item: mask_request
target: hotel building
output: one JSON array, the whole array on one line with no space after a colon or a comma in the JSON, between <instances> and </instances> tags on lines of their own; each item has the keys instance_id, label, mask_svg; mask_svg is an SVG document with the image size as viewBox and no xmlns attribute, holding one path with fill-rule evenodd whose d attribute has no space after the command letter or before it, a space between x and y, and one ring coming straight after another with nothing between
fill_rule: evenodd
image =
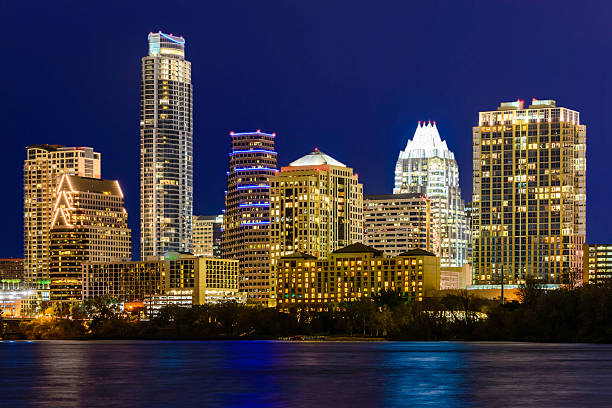
<instances>
[{"instance_id":1,"label":"hotel building","mask_svg":"<svg viewBox=\"0 0 612 408\"><path fill-rule=\"evenodd\" d=\"M57 188L57 196L50 234L50 301L76 301L82 299L82 263L87 262L106 262L118 259L129 259L131 251L131 234L127 224L127 213L124 207L124 197L117 181L64 175Z\"/></svg>"},{"instance_id":2,"label":"hotel building","mask_svg":"<svg viewBox=\"0 0 612 408\"><path fill-rule=\"evenodd\" d=\"M32 287L40 287L43 282L48 282L49 277L49 256L50 230L57 197L57 189L60 178L65 174L96 178L100 178L101 172L101 162L100 153L94 152L92 148L86 147L67 147L59 145L33 145L27 147L27 155L24 165L24 260L25 282ZM48 293L43 297L48 300ZM49 287L47 283L42 286Z\"/></svg>"},{"instance_id":3,"label":"hotel building","mask_svg":"<svg viewBox=\"0 0 612 408\"><path fill-rule=\"evenodd\" d=\"M326 309L330 303L337 303L371 299L382 290L393 290L415 301L422 301L424 297L432 296L439 289L440 281L440 269L439 258L432 253L421 249L413 249L392 258L386 257L381 251L359 243L335 251L325 259L317 259L313 256L299 252L281 257L278 263L277 287L276 291L278 295L277 307L287 311L297 308L304 307L319 310Z\"/></svg>"},{"instance_id":4,"label":"hotel building","mask_svg":"<svg viewBox=\"0 0 612 408\"><path fill-rule=\"evenodd\" d=\"M554 285L579 283L582 279L582 247L585 241L586 199L585 181L586 163L586 127L580 124L579 112L557 106L554 100L534 100L526 110L522 101L502 103L497 110L480 112L478 126L473 127L473 203L472 212L474 285L501 284L502 276L506 284L519 284L528 279L537 279L543 284Z\"/></svg>"},{"instance_id":5,"label":"hotel building","mask_svg":"<svg viewBox=\"0 0 612 408\"><path fill-rule=\"evenodd\" d=\"M191 68L190 62L185 60L185 41L182 37L160 33L148 34L149 50L148 55L142 59L141 106L140 125L141 147L141 232L141 258L162 257L168 252L192 252L193 173L193 130Z\"/></svg>"},{"instance_id":6,"label":"hotel building","mask_svg":"<svg viewBox=\"0 0 612 408\"><path fill-rule=\"evenodd\" d=\"M249 300L267 305L270 298L270 268L269 264L270 240L269 234L270 214L270 179L277 171L277 154L274 148L275 134L258 132L230 133L232 148L229 159L229 170L227 174L227 186L221 248L222 258L239 260L240 276L240 290L246 292Z\"/></svg>"},{"instance_id":7,"label":"hotel building","mask_svg":"<svg viewBox=\"0 0 612 408\"><path fill-rule=\"evenodd\" d=\"M364 197L364 209L363 213L364 225L364 243L378 250L382 251L389 256L396 256L409 250L418 248L432 251L433 243L440 241L432 236L436 231L431 228L431 201L422 194L418 193L372 195Z\"/></svg>"},{"instance_id":8,"label":"hotel building","mask_svg":"<svg viewBox=\"0 0 612 408\"><path fill-rule=\"evenodd\" d=\"M86 263L83 267L83 299L105 296L115 297L122 302L134 304L141 302L149 314L154 314L154 311L165 305L174 304L186 306L232 301L244 302L245 296L238 292L238 261L196 256L184 254L169 253L164 260L150 261L129 261L98 263Z\"/></svg>"},{"instance_id":9,"label":"hotel building","mask_svg":"<svg viewBox=\"0 0 612 408\"><path fill-rule=\"evenodd\" d=\"M396 165L394 194L419 193L425 195L431 202L431 217L434 240L431 244L432 251L440 256L442 266L460 267L468 262L467 251L470 238L470 232L460 189L458 167L453 153L448 149L446 141L442 141L435 123L421 124L420 121L413 138L409 140L404 151L400 152Z\"/></svg>"},{"instance_id":10,"label":"hotel building","mask_svg":"<svg viewBox=\"0 0 612 408\"><path fill-rule=\"evenodd\" d=\"M612 285L612 245L598 244L583 244L583 280L585 284L608 285Z\"/></svg>"},{"instance_id":11,"label":"hotel building","mask_svg":"<svg viewBox=\"0 0 612 408\"><path fill-rule=\"evenodd\" d=\"M193 254L197 256L213 257L217 258L221 258L221 235L222 231L223 215L217 216L193 216Z\"/></svg>"}]
</instances>

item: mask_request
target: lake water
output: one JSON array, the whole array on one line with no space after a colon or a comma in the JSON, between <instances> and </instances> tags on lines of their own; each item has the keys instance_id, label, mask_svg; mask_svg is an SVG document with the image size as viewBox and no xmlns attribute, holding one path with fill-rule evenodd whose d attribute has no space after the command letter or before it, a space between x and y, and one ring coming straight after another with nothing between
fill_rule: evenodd
<instances>
[{"instance_id":1,"label":"lake water","mask_svg":"<svg viewBox=\"0 0 612 408\"><path fill-rule=\"evenodd\" d=\"M612 406L612 345L527 344L523 343L293 342L258 341L178 342L147 342L125 341L93 342L62 341L50 342L0 342L0 407L179 407L194 406L353 407L433 406L440 407L561 407Z\"/></svg>"}]
</instances>

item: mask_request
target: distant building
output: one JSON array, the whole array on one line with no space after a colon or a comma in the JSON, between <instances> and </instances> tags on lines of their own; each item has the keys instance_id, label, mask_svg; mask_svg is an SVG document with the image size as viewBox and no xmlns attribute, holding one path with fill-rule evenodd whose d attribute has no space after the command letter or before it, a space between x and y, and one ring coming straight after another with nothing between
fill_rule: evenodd
<instances>
[{"instance_id":1,"label":"distant building","mask_svg":"<svg viewBox=\"0 0 612 408\"><path fill-rule=\"evenodd\" d=\"M24 284L24 258L0 258L0 288L13 288L26 286Z\"/></svg>"},{"instance_id":2,"label":"distant building","mask_svg":"<svg viewBox=\"0 0 612 408\"><path fill-rule=\"evenodd\" d=\"M440 290L454 290L467 289L472 283L472 274L471 267L467 264L465 264L461 267L440 267Z\"/></svg>"},{"instance_id":3,"label":"distant building","mask_svg":"<svg viewBox=\"0 0 612 408\"><path fill-rule=\"evenodd\" d=\"M526 110L522 101L502 103L497 110L479 112L478 125L473 128L473 203L472 212L474 285L499 285L503 279L506 284L519 284L534 278L543 284L556 285L577 284L582 281L582 247L585 241L586 211L585 175L586 171L586 127L580 123L579 112L557 106L554 100L534 100Z\"/></svg>"},{"instance_id":4,"label":"distant building","mask_svg":"<svg viewBox=\"0 0 612 408\"><path fill-rule=\"evenodd\" d=\"M271 178L271 191L270 195L271 209L270 247L271 279L274 280L276 261L283 256L298 252L308 253L320 259L324 259L337 249L363 240L363 189L352 169L316 149L315 151L291 163Z\"/></svg>"},{"instance_id":5,"label":"distant building","mask_svg":"<svg viewBox=\"0 0 612 408\"><path fill-rule=\"evenodd\" d=\"M30 287L46 287L46 297L48 297L49 259L50 232L57 196L57 189L59 181L64 174L95 178L100 178L101 170L101 155L88 147L68 147L60 145L32 145L27 147L27 155L24 166L24 262L25 280Z\"/></svg>"},{"instance_id":6,"label":"distant building","mask_svg":"<svg viewBox=\"0 0 612 408\"><path fill-rule=\"evenodd\" d=\"M244 302L245 295L238 292L238 261L171 253L164 260L150 261L129 261L94 263L86 263L83 267L83 299L105 296L115 297L122 302L134 304L140 301L150 314L164 306L172 304L186 306L232 301Z\"/></svg>"},{"instance_id":7,"label":"distant building","mask_svg":"<svg viewBox=\"0 0 612 408\"><path fill-rule=\"evenodd\" d=\"M610 285L612 284L612 245L606 244L584 244L583 247L583 278L585 284Z\"/></svg>"},{"instance_id":8,"label":"distant building","mask_svg":"<svg viewBox=\"0 0 612 408\"><path fill-rule=\"evenodd\" d=\"M464 204L461 195L458 166L453 153L448 149L446 141L442 141L436 126L435 122L421 125L420 121L413 138L409 140L404 151L400 152L396 165L394 193L419 193L424 195L431 201L431 209L432 227L436 241L432 243L432 251L440 256L442 266L460 267L468 262L467 251L470 235Z\"/></svg>"},{"instance_id":9,"label":"distant building","mask_svg":"<svg viewBox=\"0 0 612 408\"><path fill-rule=\"evenodd\" d=\"M424 297L431 296L440 289L440 271L439 258L432 253L421 249L410 250L396 257L388 258L380 251L360 243L356 243L335 251L326 259L318 259L313 256L299 252L281 257L278 264L277 285L277 306L283 310L304 307L321 310L328 307L330 303L340 303L345 301L364 300L370 299L383 290L392 290L415 301L422 301Z\"/></svg>"},{"instance_id":10,"label":"distant building","mask_svg":"<svg viewBox=\"0 0 612 408\"><path fill-rule=\"evenodd\" d=\"M431 226L431 211L430 200L420 193L409 193L405 194L395 194L373 195L364 197L364 210L363 214L364 224L364 243L374 248L382 251L389 256L396 256L410 249L424 249L432 252L433 240L432 234L436 232Z\"/></svg>"},{"instance_id":11,"label":"distant building","mask_svg":"<svg viewBox=\"0 0 612 408\"><path fill-rule=\"evenodd\" d=\"M219 258L221 257L221 247L220 249L223 218L221 214L220 216L193 216L193 251L194 255Z\"/></svg>"},{"instance_id":12,"label":"distant building","mask_svg":"<svg viewBox=\"0 0 612 408\"><path fill-rule=\"evenodd\" d=\"M76 176L64 175L57 188L58 193L51 227L50 242L50 301L76 301L82 299L82 263L87 262L106 262L119 259L129 259L131 251L131 232L127 225L127 213L124 206L124 197L117 180L106 180Z\"/></svg>"},{"instance_id":13,"label":"distant building","mask_svg":"<svg viewBox=\"0 0 612 408\"><path fill-rule=\"evenodd\" d=\"M193 90L191 80L191 63L185 59L185 41L183 37L158 32L148 34L148 55L142 58L140 128L141 148L140 162L141 166L140 184L141 233L141 259L160 257L169 252L192 252L193 178Z\"/></svg>"},{"instance_id":14,"label":"distant building","mask_svg":"<svg viewBox=\"0 0 612 408\"><path fill-rule=\"evenodd\" d=\"M269 225L270 221L270 179L277 171L277 154L275 150L275 133L256 132L230 133L232 148L229 160L229 170L227 177L227 189L225 199L221 252L224 259L235 259L240 261L240 290L245 292L249 300L267 305L270 299L270 265L269 261L270 247Z\"/></svg>"}]
</instances>

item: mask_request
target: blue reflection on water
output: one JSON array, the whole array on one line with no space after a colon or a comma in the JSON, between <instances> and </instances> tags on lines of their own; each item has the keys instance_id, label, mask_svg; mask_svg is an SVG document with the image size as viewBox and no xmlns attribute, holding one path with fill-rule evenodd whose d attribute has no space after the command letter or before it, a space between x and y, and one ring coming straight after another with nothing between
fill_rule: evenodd
<instances>
[{"instance_id":1,"label":"blue reflection on water","mask_svg":"<svg viewBox=\"0 0 612 408\"><path fill-rule=\"evenodd\" d=\"M612 396L612 346L503 343L441 343L271 342L78 342L0 342L0 406L89 407L246 406L299 407L442 406L446 407L515 406L532 407L611 406Z\"/></svg>"}]
</instances>

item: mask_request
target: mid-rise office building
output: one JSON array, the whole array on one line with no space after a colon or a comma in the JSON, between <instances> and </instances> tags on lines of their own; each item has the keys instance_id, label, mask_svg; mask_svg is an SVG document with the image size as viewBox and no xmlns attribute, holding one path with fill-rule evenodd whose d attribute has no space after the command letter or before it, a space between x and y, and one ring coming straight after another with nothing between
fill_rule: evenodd
<instances>
[{"instance_id":1,"label":"mid-rise office building","mask_svg":"<svg viewBox=\"0 0 612 408\"><path fill-rule=\"evenodd\" d=\"M229 170L227 174L227 186L223 224L221 252L223 258L240 260L240 290L246 292L249 300L268 305L270 297L270 266L269 262L270 246L269 228L270 224L270 179L277 171L277 154L274 148L275 133L258 132L230 133L232 148L229 160Z\"/></svg>"},{"instance_id":2,"label":"mid-rise office building","mask_svg":"<svg viewBox=\"0 0 612 408\"><path fill-rule=\"evenodd\" d=\"M389 256L396 256L410 249L424 249L431 252L434 242L439 242L438 238L433 236L437 231L431 228L431 201L420 193L401 194L372 195L364 197L364 210L363 214L364 224L364 243L378 250L382 251Z\"/></svg>"},{"instance_id":3,"label":"mid-rise office building","mask_svg":"<svg viewBox=\"0 0 612 408\"><path fill-rule=\"evenodd\" d=\"M2 288L6 284L10 284L12 286L24 286L24 258L0 258L0 281Z\"/></svg>"},{"instance_id":4,"label":"mid-rise office building","mask_svg":"<svg viewBox=\"0 0 612 408\"><path fill-rule=\"evenodd\" d=\"M27 155L24 165L24 262L25 280L30 287L48 287L49 271L49 256L50 230L55 206L57 199L57 189L60 178L65 174L96 178L100 178L101 170L101 161L100 154L88 147L67 147L59 145L33 145L27 147Z\"/></svg>"},{"instance_id":5,"label":"mid-rise office building","mask_svg":"<svg viewBox=\"0 0 612 408\"><path fill-rule=\"evenodd\" d=\"M419 193L424 195L431 201L431 217L436 239L432 244L432 251L439 255L443 266L459 267L468 262L467 255L467 250L470 239L470 232L459 185L459 171L454 155L448 148L446 142L441 139L435 122L424 124L419 123L413 138L408 141L405 150L400 152L396 165L394 193Z\"/></svg>"},{"instance_id":6,"label":"mid-rise office building","mask_svg":"<svg viewBox=\"0 0 612 408\"><path fill-rule=\"evenodd\" d=\"M500 284L503 279L506 284L519 284L529 279L538 279L542 284L553 285L580 283L582 276L582 247L585 241L586 201L585 179L586 165L586 127L580 123L579 112L558 106L554 100L535 100L525 109L522 101L502 103L497 110L480 112L477 126L473 127L473 205L472 212L474 285Z\"/></svg>"},{"instance_id":7,"label":"mid-rise office building","mask_svg":"<svg viewBox=\"0 0 612 408\"><path fill-rule=\"evenodd\" d=\"M186 306L232 301L244 302L245 297L238 292L238 261L182 254L169 253L164 260L148 261L127 261L96 263L86 263L83 267L83 299L105 296L111 296L122 302L134 304L141 303L149 315L153 313L161 307L172 304Z\"/></svg>"},{"instance_id":8,"label":"mid-rise office building","mask_svg":"<svg viewBox=\"0 0 612 408\"><path fill-rule=\"evenodd\" d=\"M148 41L149 45L148 55L142 59L141 103L140 126L141 148L141 189L140 194L141 216L141 259L164 256L168 252L192 252L193 178L193 134L191 64L185 58L185 41L182 37L160 33L149 33Z\"/></svg>"},{"instance_id":9,"label":"mid-rise office building","mask_svg":"<svg viewBox=\"0 0 612 408\"><path fill-rule=\"evenodd\" d=\"M106 180L75 176L63 175L57 189L57 197L54 214L51 225L50 242L50 300L55 301L77 301L82 299L82 263L87 262L106 262L119 259L129 259L131 251L131 234L127 224L127 213L124 206L124 197L117 180Z\"/></svg>"},{"instance_id":10,"label":"mid-rise office building","mask_svg":"<svg viewBox=\"0 0 612 408\"><path fill-rule=\"evenodd\" d=\"M612 285L612 245L606 244L583 244L583 280L585 284L608 285Z\"/></svg>"},{"instance_id":11,"label":"mid-rise office building","mask_svg":"<svg viewBox=\"0 0 612 408\"><path fill-rule=\"evenodd\" d=\"M193 251L194 255L199 256L221 258L221 237L223 218L222 214L217 216L193 216Z\"/></svg>"},{"instance_id":12,"label":"mid-rise office building","mask_svg":"<svg viewBox=\"0 0 612 408\"><path fill-rule=\"evenodd\" d=\"M325 309L332 303L371 299L383 290L393 291L416 301L421 301L426 297L432 296L440 287L440 269L439 258L432 253L421 249L413 249L394 257L385 257L383 252L359 243L334 251L327 259L318 259L314 256L298 252L280 258L278 263L277 290L278 295L277 306L284 311L302 307L317 309Z\"/></svg>"}]
</instances>

